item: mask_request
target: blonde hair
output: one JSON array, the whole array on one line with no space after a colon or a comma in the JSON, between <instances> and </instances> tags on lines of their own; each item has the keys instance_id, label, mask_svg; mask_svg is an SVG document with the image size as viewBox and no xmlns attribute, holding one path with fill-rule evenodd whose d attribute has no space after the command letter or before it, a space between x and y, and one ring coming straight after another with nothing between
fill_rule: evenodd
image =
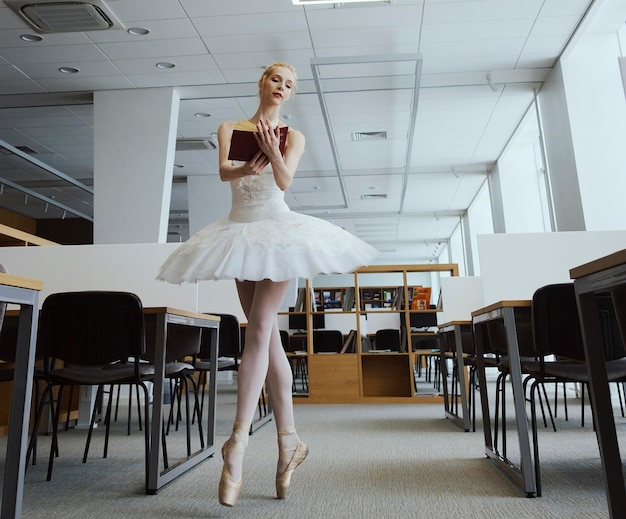
<instances>
[{"instance_id":1,"label":"blonde hair","mask_svg":"<svg viewBox=\"0 0 626 519\"><path fill-rule=\"evenodd\" d=\"M280 67L288 69L292 73L294 77L294 83L292 89L292 95L296 94L297 86L297 73L295 69L291 64L284 62L275 62L265 68L259 80L259 90L258 95L260 95L261 90L261 86L267 77L270 76L274 69Z\"/></svg>"}]
</instances>

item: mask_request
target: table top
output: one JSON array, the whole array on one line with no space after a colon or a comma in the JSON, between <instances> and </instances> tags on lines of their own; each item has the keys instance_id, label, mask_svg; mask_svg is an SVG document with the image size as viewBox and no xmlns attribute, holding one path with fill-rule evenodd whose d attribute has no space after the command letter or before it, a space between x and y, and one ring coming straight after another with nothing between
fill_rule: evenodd
<instances>
[{"instance_id":1,"label":"table top","mask_svg":"<svg viewBox=\"0 0 626 519\"><path fill-rule=\"evenodd\" d=\"M457 326L467 326L472 325L472 321L470 320L453 320L455 321L451 321L438 325L439 330L442 331L446 331Z\"/></svg>"},{"instance_id":2,"label":"table top","mask_svg":"<svg viewBox=\"0 0 626 519\"><path fill-rule=\"evenodd\" d=\"M216 315L201 313L194 312L170 307L144 307L143 310L145 314L158 314L165 313L178 316L195 318L214 321L220 321L221 317Z\"/></svg>"},{"instance_id":3,"label":"table top","mask_svg":"<svg viewBox=\"0 0 626 519\"><path fill-rule=\"evenodd\" d=\"M491 317L495 318L500 316L502 311L506 308L527 308L532 306L532 300L504 300L492 304L486 307L473 311L471 315L473 319L482 316L487 318Z\"/></svg>"},{"instance_id":4,"label":"table top","mask_svg":"<svg viewBox=\"0 0 626 519\"><path fill-rule=\"evenodd\" d=\"M13 274L0 273L0 285L13 286L13 287L22 288L40 291L43 289L43 282L39 280L12 275Z\"/></svg>"},{"instance_id":5,"label":"table top","mask_svg":"<svg viewBox=\"0 0 626 519\"><path fill-rule=\"evenodd\" d=\"M577 279L592 274L620 265L626 264L626 249L625 249L597 259L582 265L573 268L569 271L571 279Z\"/></svg>"}]
</instances>

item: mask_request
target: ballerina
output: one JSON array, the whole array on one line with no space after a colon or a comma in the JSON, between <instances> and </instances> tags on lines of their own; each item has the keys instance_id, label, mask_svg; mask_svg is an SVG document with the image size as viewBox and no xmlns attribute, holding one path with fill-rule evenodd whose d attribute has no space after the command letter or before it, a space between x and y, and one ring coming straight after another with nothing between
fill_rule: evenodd
<instances>
[{"instance_id":1,"label":"ballerina","mask_svg":"<svg viewBox=\"0 0 626 519\"><path fill-rule=\"evenodd\" d=\"M219 485L219 500L222 505L235 506L242 487L242 466L252 420L263 385L267 385L276 424L279 453L276 474L276 495L281 500L287 496L293 471L307 457L309 449L296 433L292 397L292 372L281 341L276 317L290 280L299 277L309 278L320 273L348 273L369 262L377 253L376 249L344 230L324 220L291 211L284 200L284 191L290 187L305 146L305 138L301 132L288 127L283 155L280 144L280 129L286 127L279 119L280 108L295 93L297 72L288 63L275 63L265 69L258 83L259 105L251 119L238 122L224 121L218 129L220 179L231 184L232 204L230 214L200 230L173 252L161 268L158 278L174 283L195 282L200 279L235 279L241 306L247 319L246 342L237 377L237 405L232 434L222 447L223 468ZM228 159L234 130L254 131L259 149L247 163Z\"/></svg>"}]
</instances>

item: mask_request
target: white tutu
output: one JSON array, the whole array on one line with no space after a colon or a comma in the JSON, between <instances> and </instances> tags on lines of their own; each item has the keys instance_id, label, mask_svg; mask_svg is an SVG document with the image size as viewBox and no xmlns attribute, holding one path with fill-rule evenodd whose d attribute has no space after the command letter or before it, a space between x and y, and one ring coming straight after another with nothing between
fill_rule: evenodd
<instances>
[{"instance_id":1,"label":"white tutu","mask_svg":"<svg viewBox=\"0 0 626 519\"><path fill-rule=\"evenodd\" d=\"M308 278L321 273L347 273L367 264L379 253L376 249L348 232L324 220L291 211L285 203L283 192L276 186L270 166L261 175L247 177L231 182L232 208L229 217L218 220L197 232L171 254L160 270L158 278L172 283L191 282L202 280L233 279L256 281L264 279L283 281L299 277Z\"/></svg>"}]
</instances>

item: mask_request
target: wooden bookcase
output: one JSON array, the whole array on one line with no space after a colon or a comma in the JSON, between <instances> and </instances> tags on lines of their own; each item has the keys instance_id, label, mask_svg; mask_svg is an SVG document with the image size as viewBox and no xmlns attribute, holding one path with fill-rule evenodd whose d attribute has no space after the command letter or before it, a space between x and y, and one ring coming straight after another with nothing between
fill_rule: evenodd
<instances>
[{"instance_id":1,"label":"wooden bookcase","mask_svg":"<svg viewBox=\"0 0 626 519\"><path fill-rule=\"evenodd\" d=\"M318 276L313 280L306 280L306 299L303 310L309 324L306 335L306 345L308 368L308 397L298 399L298 403L361 403L368 402L405 403L434 402L442 398L434 391L428 394L415 393L414 372L417 362L421 362L437 348L437 331L412 331L410 323L435 319L431 329L436 330L436 313L443 309L431 307L437 305L438 289L428 310L415 310L411 308L411 295L414 287L425 284L421 282L425 277L458 276L458 264L411 265L381 265L361 268L352 275L352 286L335 286L325 282L326 276ZM347 337L349 330L355 330L357 338L353 353L324 354L314 352L312 324L314 316L324 314L327 329L334 329L339 319L344 325L342 332ZM402 330L400 351L385 351L370 349L378 327L396 327ZM399 323L393 326L386 326L390 322Z\"/></svg>"}]
</instances>

